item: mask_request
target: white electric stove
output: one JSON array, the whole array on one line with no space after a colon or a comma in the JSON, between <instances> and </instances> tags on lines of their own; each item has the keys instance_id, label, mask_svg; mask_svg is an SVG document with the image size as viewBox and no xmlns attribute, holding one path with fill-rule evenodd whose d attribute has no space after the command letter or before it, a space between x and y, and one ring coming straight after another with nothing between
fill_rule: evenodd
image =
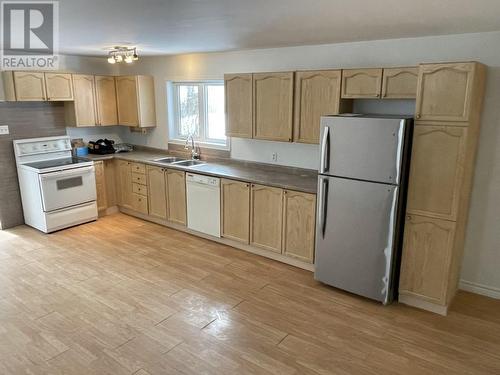
<instances>
[{"instance_id":1,"label":"white electric stove","mask_svg":"<svg viewBox=\"0 0 500 375\"><path fill-rule=\"evenodd\" d=\"M95 173L93 162L72 157L69 136L59 136L18 140L14 140L14 149L18 173L25 223L46 233L51 232L97 219Z\"/></svg>"}]
</instances>

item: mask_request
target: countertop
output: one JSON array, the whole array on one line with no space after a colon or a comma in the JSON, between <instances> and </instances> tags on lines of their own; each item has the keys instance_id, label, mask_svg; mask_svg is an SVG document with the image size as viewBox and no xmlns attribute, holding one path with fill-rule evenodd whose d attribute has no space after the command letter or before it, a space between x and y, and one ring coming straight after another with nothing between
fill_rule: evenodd
<instances>
[{"instance_id":1,"label":"countertop","mask_svg":"<svg viewBox=\"0 0 500 375\"><path fill-rule=\"evenodd\" d=\"M158 163L153 160L172 155L170 154L146 151L134 151L130 152L102 155L89 154L83 158L94 161L116 159L143 163L166 168L182 170L189 172L237 180L287 189L316 194L317 190L317 171L315 170L280 166L260 163L240 161L232 159L202 160L208 164L188 167L172 164Z\"/></svg>"}]
</instances>

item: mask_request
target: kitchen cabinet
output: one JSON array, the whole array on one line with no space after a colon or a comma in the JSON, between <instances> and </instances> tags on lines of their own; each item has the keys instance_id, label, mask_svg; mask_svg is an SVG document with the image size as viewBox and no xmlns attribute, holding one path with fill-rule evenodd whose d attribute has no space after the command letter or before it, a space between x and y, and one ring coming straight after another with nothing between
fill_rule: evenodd
<instances>
[{"instance_id":1,"label":"kitchen cabinet","mask_svg":"<svg viewBox=\"0 0 500 375\"><path fill-rule=\"evenodd\" d=\"M116 94L115 78L111 76L95 76L95 100L96 106L97 124L102 126L117 125L118 123L118 118Z\"/></svg>"},{"instance_id":2,"label":"kitchen cabinet","mask_svg":"<svg viewBox=\"0 0 500 375\"><path fill-rule=\"evenodd\" d=\"M149 215L153 217L166 220L167 218L167 194L165 170L164 168L152 166L147 166L148 197L149 211Z\"/></svg>"},{"instance_id":3,"label":"kitchen cabinet","mask_svg":"<svg viewBox=\"0 0 500 375\"><path fill-rule=\"evenodd\" d=\"M284 141L292 141L293 109L293 72L280 72L278 73L263 73L253 74L253 138L265 140Z\"/></svg>"},{"instance_id":4,"label":"kitchen cabinet","mask_svg":"<svg viewBox=\"0 0 500 375\"><path fill-rule=\"evenodd\" d=\"M185 172L171 169L167 169L166 175L167 177L167 216L168 220L185 226L187 221L186 206L186 195Z\"/></svg>"},{"instance_id":5,"label":"kitchen cabinet","mask_svg":"<svg viewBox=\"0 0 500 375\"><path fill-rule=\"evenodd\" d=\"M252 96L252 88L253 82L251 73L246 74L227 74L224 76L225 88L226 123L226 136L233 137L248 138L252 138L253 101Z\"/></svg>"},{"instance_id":6,"label":"kitchen cabinet","mask_svg":"<svg viewBox=\"0 0 500 375\"><path fill-rule=\"evenodd\" d=\"M152 76L124 76L116 77L116 82L117 104L119 124L132 127L152 127L156 126L155 98L154 91L154 80Z\"/></svg>"},{"instance_id":7,"label":"kitchen cabinet","mask_svg":"<svg viewBox=\"0 0 500 375\"><path fill-rule=\"evenodd\" d=\"M324 71L301 71L296 73L295 82L294 128L294 141L304 143L319 144L320 122L320 117L326 115L339 113L341 81L341 70L326 70Z\"/></svg>"},{"instance_id":8,"label":"kitchen cabinet","mask_svg":"<svg viewBox=\"0 0 500 375\"><path fill-rule=\"evenodd\" d=\"M74 102L65 102L65 113L66 125L79 127L84 126L95 126L97 122L96 108L95 103L95 87L94 76L90 75L74 74L72 78L73 82Z\"/></svg>"},{"instance_id":9,"label":"kitchen cabinet","mask_svg":"<svg viewBox=\"0 0 500 375\"><path fill-rule=\"evenodd\" d=\"M97 206L99 212L103 211L108 208L106 189L106 183L105 178L104 165L103 161L94 161L95 175L96 184Z\"/></svg>"},{"instance_id":10,"label":"kitchen cabinet","mask_svg":"<svg viewBox=\"0 0 500 375\"><path fill-rule=\"evenodd\" d=\"M221 179L221 233L222 237L227 238L249 244L250 218L250 184L245 182L231 180L225 179Z\"/></svg>"},{"instance_id":11,"label":"kitchen cabinet","mask_svg":"<svg viewBox=\"0 0 500 375\"><path fill-rule=\"evenodd\" d=\"M133 209L133 199L132 194L133 194L131 162L121 160L117 160L117 182L119 195L118 204L121 206L129 209Z\"/></svg>"},{"instance_id":12,"label":"kitchen cabinet","mask_svg":"<svg viewBox=\"0 0 500 375\"><path fill-rule=\"evenodd\" d=\"M314 194L285 190L283 194L284 199L283 210L283 254L300 260L309 263L314 263L315 222L316 198Z\"/></svg>"},{"instance_id":13,"label":"kitchen cabinet","mask_svg":"<svg viewBox=\"0 0 500 375\"><path fill-rule=\"evenodd\" d=\"M40 72L13 72L14 85L15 91L15 97L17 101L44 101L47 99L44 73Z\"/></svg>"},{"instance_id":14,"label":"kitchen cabinet","mask_svg":"<svg viewBox=\"0 0 500 375\"><path fill-rule=\"evenodd\" d=\"M107 208L115 207L118 203L117 191L116 180L116 165L114 160L112 159L103 161L104 181L106 194L106 198Z\"/></svg>"},{"instance_id":15,"label":"kitchen cabinet","mask_svg":"<svg viewBox=\"0 0 500 375\"><path fill-rule=\"evenodd\" d=\"M72 75L67 73L45 73L46 95L46 99L50 101L70 101L74 100L73 92L73 88Z\"/></svg>"},{"instance_id":16,"label":"kitchen cabinet","mask_svg":"<svg viewBox=\"0 0 500 375\"><path fill-rule=\"evenodd\" d=\"M418 74L418 68L414 67L406 67L404 68L387 68L383 69L382 89L381 96L385 99L412 99L416 98Z\"/></svg>"},{"instance_id":17,"label":"kitchen cabinet","mask_svg":"<svg viewBox=\"0 0 500 375\"><path fill-rule=\"evenodd\" d=\"M342 70L342 88L341 97L346 99L361 98L380 98L381 94L382 73L384 69L378 68L373 68L369 69L352 69Z\"/></svg>"},{"instance_id":18,"label":"kitchen cabinet","mask_svg":"<svg viewBox=\"0 0 500 375\"><path fill-rule=\"evenodd\" d=\"M402 259L399 293L404 294L414 295L427 301L442 305L446 304L446 297L447 285L455 232L455 222L414 215L408 215L405 224L405 235Z\"/></svg>"},{"instance_id":19,"label":"kitchen cabinet","mask_svg":"<svg viewBox=\"0 0 500 375\"><path fill-rule=\"evenodd\" d=\"M416 108L416 120L427 121L468 121L470 118L470 113L471 103L478 98L473 95L473 84L478 66L476 63L445 63L441 64L420 64L418 80Z\"/></svg>"},{"instance_id":20,"label":"kitchen cabinet","mask_svg":"<svg viewBox=\"0 0 500 375\"><path fill-rule=\"evenodd\" d=\"M250 233L250 244L277 253L281 253L282 249L282 236L283 204L283 189L254 184L251 184L251 209L250 218L251 222Z\"/></svg>"},{"instance_id":21,"label":"kitchen cabinet","mask_svg":"<svg viewBox=\"0 0 500 375\"><path fill-rule=\"evenodd\" d=\"M412 214L423 215L450 220L456 220L464 174L464 165L466 154L467 128L463 127L420 125L414 127L413 141L408 194L407 212Z\"/></svg>"}]
</instances>

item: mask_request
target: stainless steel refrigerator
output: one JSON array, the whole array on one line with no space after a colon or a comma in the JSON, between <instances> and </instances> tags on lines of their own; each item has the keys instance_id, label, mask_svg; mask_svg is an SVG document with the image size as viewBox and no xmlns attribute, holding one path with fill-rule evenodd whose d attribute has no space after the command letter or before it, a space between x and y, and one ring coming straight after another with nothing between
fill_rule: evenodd
<instances>
[{"instance_id":1,"label":"stainless steel refrigerator","mask_svg":"<svg viewBox=\"0 0 500 375\"><path fill-rule=\"evenodd\" d=\"M340 115L321 117L320 162L318 181L318 196L315 265L315 278L323 283L388 304L392 301L397 288L406 196L407 169L411 143L412 119L400 117L372 115Z\"/></svg>"}]
</instances>

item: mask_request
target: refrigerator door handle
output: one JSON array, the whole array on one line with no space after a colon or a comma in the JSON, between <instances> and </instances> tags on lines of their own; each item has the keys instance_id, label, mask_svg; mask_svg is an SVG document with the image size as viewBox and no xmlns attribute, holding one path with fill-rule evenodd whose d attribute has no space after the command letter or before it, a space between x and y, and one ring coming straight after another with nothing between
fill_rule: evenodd
<instances>
[{"instance_id":1,"label":"refrigerator door handle","mask_svg":"<svg viewBox=\"0 0 500 375\"><path fill-rule=\"evenodd\" d=\"M321 233L323 239L326 231L326 226L328 198L329 182L327 177L320 177L321 181L319 185L319 207L318 211L319 215L319 226Z\"/></svg>"},{"instance_id":2,"label":"refrigerator door handle","mask_svg":"<svg viewBox=\"0 0 500 375\"><path fill-rule=\"evenodd\" d=\"M330 137L329 126L325 126L324 128L321 147L320 173L325 173L329 171L330 155Z\"/></svg>"}]
</instances>

